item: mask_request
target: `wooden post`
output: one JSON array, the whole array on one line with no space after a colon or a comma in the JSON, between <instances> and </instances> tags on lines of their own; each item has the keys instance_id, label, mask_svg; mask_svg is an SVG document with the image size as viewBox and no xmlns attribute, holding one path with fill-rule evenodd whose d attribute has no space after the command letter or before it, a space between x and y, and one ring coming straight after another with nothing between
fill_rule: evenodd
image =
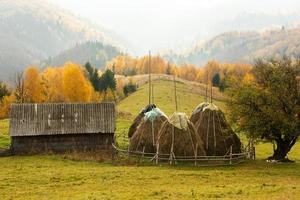
<instances>
[{"instance_id":1,"label":"wooden post","mask_svg":"<svg viewBox=\"0 0 300 200\"><path fill-rule=\"evenodd\" d=\"M195 158L195 166L197 166L197 154L198 144L196 144Z\"/></svg>"},{"instance_id":2,"label":"wooden post","mask_svg":"<svg viewBox=\"0 0 300 200\"><path fill-rule=\"evenodd\" d=\"M174 88L175 102L175 107L176 111L178 111L177 98L176 84L176 78L174 74L173 80L174 84Z\"/></svg>"},{"instance_id":3,"label":"wooden post","mask_svg":"<svg viewBox=\"0 0 300 200\"><path fill-rule=\"evenodd\" d=\"M140 161L140 163L143 159L145 150L145 146L143 146L143 150L142 155Z\"/></svg>"},{"instance_id":4,"label":"wooden post","mask_svg":"<svg viewBox=\"0 0 300 200\"><path fill-rule=\"evenodd\" d=\"M157 144L156 153L156 166L158 164L159 160L159 143Z\"/></svg>"},{"instance_id":5,"label":"wooden post","mask_svg":"<svg viewBox=\"0 0 300 200\"><path fill-rule=\"evenodd\" d=\"M148 63L148 67L149 81L149 101L148 99L149 103L150 106L151 102L151 52L149 49L149 56Z\"/></svg>"},{"instance_id":6,"label":"wooden post","mask_svg":"<svg viewBox=\"0 0 300 200\"><path fill-rule=\"evenodd\" d=\"M128 162L130 162L130 147L129 149L130 145L130 140L129 138L128 147Z\"/></svg>"},{"instance_id":7,"label":"wooden post","mask_svg":"<svg viewBox=\"0 0 300 200\"><path fill-rule=\"evenodd\" d=\"M232 165L232 146L231 144L230 151L230 165Z\"/></svg>"}]
</instances>

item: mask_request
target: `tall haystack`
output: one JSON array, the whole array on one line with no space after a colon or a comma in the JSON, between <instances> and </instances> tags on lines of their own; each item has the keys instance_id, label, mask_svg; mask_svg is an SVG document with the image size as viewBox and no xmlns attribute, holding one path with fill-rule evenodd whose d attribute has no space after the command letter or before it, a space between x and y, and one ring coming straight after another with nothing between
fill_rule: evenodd
<instances>
[{"instance_id":1,"label":"tall haystack","mask_svg":"<svg viewBox=\"0 0 300 200\"><path fill-rule=\"evenodd\" d=\"M136 130L131 138L130 143L130 148L129 146L130 151L137 151L151 153L155 153L156 151L156 145L158 134L161 128L162 124L166 121L167 121L167 116L161 111L157 108L154 108L150 111L145 113L141 120L141 121Z\"/></svg>"},{"instance_id":2,"label":"tall haystack","mask_svg":"<svg viewBox=\"0 0 300 200\"><path fill-rule=\"evenodd\" d=\"M195 109L190 119L192 123L194 123L196 130L198 134L204 142L205 149L207 156L222 156L230 153L230 150L232 146L232 153L241 153L241 143L238 137L233 131L230 126L227 122L223 113L218 107L211 103L202 103Z\"/></svg>"},{"instance_id":3,"label":"tall haystack","mask_svg":"<svg viewBox=\"0 0 300 200\"><path fill-rule=\"evenodd\" d=\"M204 143L196 132L194 125L189 121L187 116L183 113L174 113L167 122L166 120L161 128L157 142L157 152L160 158L164 158L169 157L167 158L173 159L179 157L191 157L202 156L206 155L204 148ZM168 154L171 156L166 156L162 154Z\"/></svg>"},{"instance_id":4,"label":"tall haystack","mask_svg":"<svg viewBox=\"0 0 300 200\"><path fill-rule=\"evenodd\" d=\"M157 107L153 104L150 104L146 106L138 115L134 120L132 125L130 127L128 133L128 137L131 138L136 131L137 127L138 127L142 120L145 115L145 113L150 111L154 108L155 108Z\"/></svg>"}]
</instances>

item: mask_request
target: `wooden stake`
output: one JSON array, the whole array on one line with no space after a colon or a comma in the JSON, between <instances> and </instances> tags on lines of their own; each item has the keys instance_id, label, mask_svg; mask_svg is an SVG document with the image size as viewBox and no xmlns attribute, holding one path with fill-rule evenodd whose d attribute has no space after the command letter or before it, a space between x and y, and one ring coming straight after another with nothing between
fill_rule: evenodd
<instances>
[{"instance_id":1,"label":"wooden stake","mask_svg":"<svg viewBox=\"0 0 300 200\"><path fill-rule=\"evenodd\" d=\"M154 99L154 85L152 81L152 104L155 104Z\"/></svg>"},{"instance_id":2,"label":"wooden stake","mask_svg":"<svg viewBox=\"0 0 300 200\"><path fill-rule=\"evenodd\" d=\"M156 154L156 166L158 164L159 160L159 143L157 143Z\"/></svg>"},{"instance_id":3,"label":"wooden stake","mask_svg":"<svg viewBox=\"0 0 300 200\"><path fill-rule=\"evenodd\" d=\"M145 150L145 146L143 146L143 150L142 155L140 161L140 162L143 161L144 154Z\"/></svg>"},{"instance_id":4,"label":"wooden stake","mask_svg":"<svg viewBox=\"0 0 300 200\"><path fill-rule=\"evenodd\" d=\"M212 104L212 82L210 82L210 101Z\"/></svg>"},{"instance_id":5,"label":"wooden stake","mask_svg":"<svg viewBox=\"0 0 300 200\"><path fill-rule=\"evenodd\" d=\"M149 56L148 63L148 67L149 81L149 106L151 103L151 52L149 49Z\"/></svg>"},{"instance_id":6,"label":"wooden stake","mask_svg":"<svg viewBox=\"0 0 300 200\"><path fill-rule=\"evenodd\" d=\"M232 165L232 146L231 144L230 151L230 165Z\"/></svg>"},{"instance_id":7,"label":"wooden stake","mask_svg":"<svg viewBox=\"0 0 300 200\"><path fill-rule=\"evenodd\" d=\"M208 102L208 72L207 70L207 74L206 87L206 97L205 95L206 99L206 102Z\"/></svg>"},{"instance_id":8,"label":"wooden stake","mask_svg":"<svg viewBox=\"0 0 300 200\"><path fill-rule=\"evenodd\" d=\"M176 82L175 77L176 79L175 74L173 78L174 84L174 88L175 102L175 107L176 111L178 111L177 98L176 84Z\"/></svg>"},{"instance_id":9,"label":"wooden stake","mask_svg":"<svg viewBox=\"0 0 300 200\"><path fill-rule=\"evenodd\" d=\"M173 162L174 148L173 150L174 146L174 133L175 129L174 131L174 126L172 126L172 141L170 154L169 163L172 164Z\"/></svg>"}]
</instances>

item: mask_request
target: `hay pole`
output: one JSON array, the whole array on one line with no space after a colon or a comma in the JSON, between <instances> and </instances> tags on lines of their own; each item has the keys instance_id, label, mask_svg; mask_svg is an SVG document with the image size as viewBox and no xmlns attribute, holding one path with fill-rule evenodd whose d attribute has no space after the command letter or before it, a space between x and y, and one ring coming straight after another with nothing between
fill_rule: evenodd
<instances>
[{"instance_id":1,"label":"hay pole","mask_svg":"<svg viewBox=\"0 0 300 200\"><path fill-rule=\"evenodd\" d=\"M210 79L210 103L214 102L213 101L212 94L212 81Z\"/></svg>"},{"instance_id":2,"label":"hay pole","mask_svg":"<svg viewBox=\"0 0 300 200\"><path fill-rule=\"evenodd\" d=\"M212 116L213 121L213 125L214 139L214 157L216 154L216 150L217 146L216 139L215 123L214 116L214 112L211 114L213 114L213 118Z\"/></svg>"},{"instance_id":3,"label":"hay pole","mask_svg":"<svg viewBox=\"0 0 300 200\"><path fill-rule=\"evenodd\" d=\"M159 159L159 153L158 155L159 147L159 142L157 145L156 152L156 156L155 154L156 160L156 165L158 165Z\"/></svg>"},{"instance_id":4,"label":"hay pole","mask_svg":"<svg viewBox=\"0 0 300 200\"><path fill-rule=\"evenodd\" d=\"M151 91L152 95L152 104L155 104L154 97L154 85L152 81L151 80L152 86L151 90L152 88L152 93Z\"/></svg>"},{"instance_id":5,"label":"hay pole","mask_svg":"<svg viewBox=\"0 0 300 200\"><path fill-rule=\"evenodd\" d=\"M205 95L206 99L206 102L208 102L208 70L206 74L207 75L206 84L206 97Z\"/></svg>"},{"instance_id":6,"label":"hay pole","mask_svg":"<svg viewBox=\"0 0 300 200\"><path fill-rule=\"evenodd\" d=\"M152 121L151 123L151 127L152 131L151 129L152 135L152 143L154 147L155 145L155 137L154 133L155 135L154 130L154 121Z\"/></svg>"},{"instance_id":7,"label":"hay pole","mask_svg":"<svg viewBox=\"0 0 300 200\"><path fill-rule=\"evenodd\" d=\"M176 84L176 77L174 74L173 79L174 85L174 89L175 103L175 108L177 112L178 110L177 97Z\"/></svg>"},{"instance_id":8,"label":"hay pole","mask_svg":"<svg viewBox=\"0 0 300 200\"><path fill-rule=\"evenodd\" d=\"M150 106L151 102L151 52L149 49L149 56L148 63L148 67L149 81L149 101L148 99L149 103Z\"/></svg>"},{"instance_id":9,"label":"hay pole","mask_svg":"<svg viewBox=\"0 0 300 200\"><path fill-rule=\"evenodd\" d=\"M208 115L207 131L206 136L206 149L208 152L209 145L208 141L209 135L209 128L210 128L209 124L210 118L210 113L212 112L209 112Z\"/></svg>"},{"instance_id":10,"label":"hay pole","mask_svg":"<svg viewBox=\"0 0 300 200\"><path fill-rule=\"evenodd\" d=\"M172 126L172 140L170 153L170 157L169 158L170 162L168 163L172 164L173 160L173 156L174 154L173 150L174 146L174 126Z\"/></svg>"}]
</instances>

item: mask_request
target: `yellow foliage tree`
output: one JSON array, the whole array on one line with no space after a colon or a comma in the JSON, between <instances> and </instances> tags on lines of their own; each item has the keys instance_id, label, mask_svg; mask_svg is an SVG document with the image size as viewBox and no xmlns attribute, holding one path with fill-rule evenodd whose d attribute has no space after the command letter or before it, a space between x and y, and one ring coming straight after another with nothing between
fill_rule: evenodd
<instances>
[{"instance_id":1,"label":"yellow foliage tree","mask_svg":"<svg viewBox=\"0 0 300 200\"><path fill-rule=\"evenodd\" d=\"M42 75L42 76L45 81L46 88L47 94L46 101L49 102L63 102L64 100L63 88L62 81L62 71L64 71L60 68L57 68L49 67L47 68L46 68Z\"/></svg>"},{"instance_id":2,"label":"yellow foliage tree","mask_svg":"<svg viewBox=\"0 0 300 200\"><path fill-rule=\"evenodd\" d=\"M46 99L46 95L44 86L42 78L39 73L39 69L35 67L28 67L25 72L24 85L26 96L26 97L25 101L29 103L40 103L45 101Z\"/></svg>"},{"instance_id":3,"label":"yellow foliage tree","mask_svg":"<svg viewBox=\"0 0 300 200\"><path fill-rule=\"evenodd\" d=\"M83 69L78 65L71 63L66 63L63 67L63 73L62 84L64 97L66 102L90 102L92 98L92 87L89 81L85 76L84 73Z\"/></svg>"},{"instance_id":4,"label":"yellow foliage tree","mask_svg":"<svg viewBox=\"0 0 300 200\"><path fill-rule=\"evenodd\" d=\"M243 83L249 85L254 84L255 83L255 79L254 75L250 73L246 73L246 74L243 78Z\"/></svg>"},{"instance_id":5,"label":"yellow foliage tree","mask_svg":"<svg viewBox=\"0 0 300 200\"><path fill-rule=\"evenodd\" d=\"M12 94L8 96L5 96L0 102L0 119L3 119L8 117L9 115L10 108L11 104L15 102L16 100L15 101L15 96L16 95Z\"/></svg>"}]
</instances>

